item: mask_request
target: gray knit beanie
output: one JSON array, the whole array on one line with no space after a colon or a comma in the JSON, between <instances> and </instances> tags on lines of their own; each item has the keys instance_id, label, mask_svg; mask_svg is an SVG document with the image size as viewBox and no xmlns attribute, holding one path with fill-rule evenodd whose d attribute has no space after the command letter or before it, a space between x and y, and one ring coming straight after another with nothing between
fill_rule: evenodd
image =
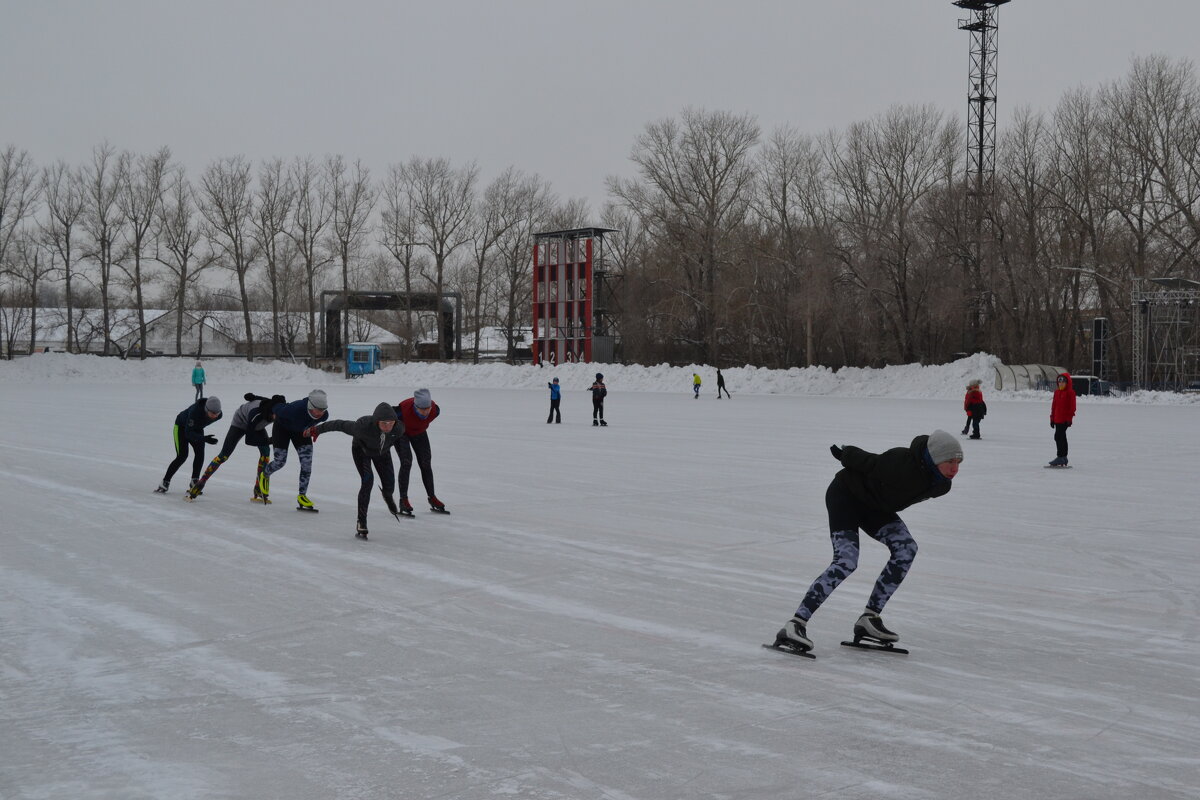
<instances>
[{"instance_id":1,"label":"gray knit beanie","mask_svg":"<svg viewBox=\"0 0 1200 800\"><path fill-rule=\"evenodd\" d=\"M207 412L217 414L221 413L222 408L220 399L214 395L206 399L205 408Z\"/></svg>"},{"instance_id":2,"label":"gray knit beanie","mask_svg":"<svg viewBox=\"0 0 1200 800\"><path fill-rule=\"evenodd\" d=\"M927 448L932 460L935 465L950 461L963 459L963 451L958 439L946 431L938 429L928 435Z\"/></svg>"},{"instance_id":3,"label":"gray knit beanie","mask_svg":"<svg viewBox=\"0 0 1200 800\"><path fill-rule=\"evenodd\" d=\"M415 408L424 409L430 408L432 404L431 393L427 388L419 388L413 394Z\"/></svg>"},{"instance_id":4,"label":"gray knit beanie","mask_svg":"<svg viewBox=\"0 0 1200 800\"><path fill-rule=\"evenodd\" d=\"M321 389L314 389L309 394L307 399L310 410L316 409L323 410L328 410L328 404L327 395L325 391Z\"/></svg>"}]
</instances>

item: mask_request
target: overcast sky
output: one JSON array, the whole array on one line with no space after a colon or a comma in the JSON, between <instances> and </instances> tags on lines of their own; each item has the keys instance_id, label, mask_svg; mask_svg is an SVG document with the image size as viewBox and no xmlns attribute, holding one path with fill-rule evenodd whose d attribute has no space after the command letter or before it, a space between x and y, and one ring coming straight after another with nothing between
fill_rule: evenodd
<instances>
[{"instance_id":1,"label":"overcast sky","mask_svg":"<svg viewBox=\"0 0 1200 800\"><path fill-rule=\"evenodd\" d=\"M240 154L254 159L335 153L363 161L376 174L414 155L448 157L458 165L475 159L487 179L509 165L545 176L561 197L585 197L596 211L605 198L605 176L631 174L628 157L635 138L648 122L677 115L686 106L752 113L766 132L786 122L813 134L869 117L896 103L928 103L965 118L969 35L956 28L963 13L948 0L795 0L789 2L666 0L503 0L177 2L173 0L82 2L0 0L0 145L15 144L43 164L58 158L81 163L103 139L120 148L145 153L165 144L194 174L215 157ZM1193 58L1200 47L1200 1L1160 0L1139 3L1110 0L1014 0L1000 9L998 90L1001 127L1019 104L1049 111L1072 86L1094 87L1125 75L1135 54Z\"/></svg>"}]
</instances>

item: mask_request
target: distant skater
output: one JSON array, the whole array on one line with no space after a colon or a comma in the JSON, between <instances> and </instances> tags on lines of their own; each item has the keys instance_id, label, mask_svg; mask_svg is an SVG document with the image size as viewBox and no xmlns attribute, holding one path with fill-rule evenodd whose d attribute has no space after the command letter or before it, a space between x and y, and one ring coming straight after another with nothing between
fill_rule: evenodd
<instances>
[{"instance_id":1,"label":"distant skater","mask_svg":"<svg viewBox=\"0 0 1200 800\"><path fill-rule=\"evenodd\" d=\"M727 397L731 397L726 387L725 380L721 370L717 369L717 398L721 400L721 394L723 390L726 396Z\"/></svg>"},{"instance_id":2,"label":"distant skater","mask_svg":"<svg viewBox=\"0 0 1200 800\"><path fill-rule=\"evenodd\" d=\"M1070 373L1064 372L1058 376L1052 402L1050 421L1051 426L1054 430L1054 437L1057 455L1048 465L1052 467L1068 467L1068 444L1066 431L1072 424L1076 411L1076 395L1071 378Z\"/></svg>"},{"instance_id":3,"label":"distant skater","mask_svg":"<svg viewBox=\"0 0 1200 800\"><path fill-rule=\"evenodd\" d=\"M693 379L694 399L699 399L699 396L702 382L701 378L697 373L693 373Z\"/></svg>"},{"instance_id":4,"label":"distant skater","mask_svg":"<svg viewBox=\"0 0 1200 800\"><path fill-rule=\"evenodd\" d=\"M205 435L204 429L222 417L221 402L216 396L207 398L200 397L190 406L179 413L176 418L173 430L173 438L176 454L174 459L169 465L159 485L155 490L156 493L166 493L173 476L186 459L190 448L194 451L190 487L198 482L204 461L205 443L216 444L218 440L215 435Z\"/></svg>"},{"instance_id":5,"label":"distant skater","mask_svg":"<svg viewBox=\"0 0 1200 800\"><path fill-rule=\"evenodd\" d=\"M807 622L843 580L856 570L859 557L859 530L888 547L890 556L876 582L865 609L853 628L856 643L863 638L886 646L899 640L899 636L884 626L881 614L887 602L903 581L917 553L917 544L897 512L913 504L949 493L963 456L960 441L945 431L935 430L932 434L916 436L909 446L892 448L878 455L853 446L831 446L830 451L843 466L830 483L825 498L834 557L829 567L811 585L793 618L777 633L775 646L804 654L814 646L806 634Z\"/></svg>"},{"instance_id":6,"label":"distant skater","mask_svg":"<svg viewBox=\"0 0 1200 800\"><path fill-rule=\"evenodd\" d=\"M968 383L964 400L964 409L967 415L967 420L962 433L967 434L969 428L974 427L970 435L970 439L980 439L980 423L988 411L981 388L981 381L977 378Z\"/></svg>"},{"instance_id":7,"label":"distant skater","mask_svg":"<svg viewBox=\"0 0 1200 800\"><path fill-rule=\"evenodd\" d=\"M201 361L196 361L195 365L192 371L191 381L195 390L195 399L199 399L203 396L204 386L206 382L206 374Z\"/></svg>"},{"instance_id":8,"label":"distant skater","mask_svg":"<svg viewBox=\"0 0 1200 800\"><path fill-rule=\"evenodd\" d=\"M360 417L356 421L340 420L328 420L315 426L312 432L312 438L329 431L339 431L352 436L351 457L361 481L357 499L356 537L362 539L368 538L367 515L374 478L373 471L378 474L381 493L390 512L396 516L399 511L392 496L395 489L395 474L390 450L404 434L404 428L397 424L397 415L392 406L385 402L378 404L372 415Z\"/></svg>"},{"instance_id":9,"label":"distant skater","mask_svg":"<svg viewBox=\"0 0 1200 800\"><path fill-rule=\"evenodd\" d=\"M606 426L607 424L604 418L604 400L607 394L607 390L604 381L604 377L602 373L596 373L595 380L588 390L592 393L593 417L593 426Z\"/></svg>"},{"instance_id":10,"label":"distant skater","mask_svg":"<svg viewBox=\"0 0 1200 800\"><path fill-rule=\"evenodd\" d=\"M547 424L551 424L552 418L557 423L561 423L560 405L561 397L561 392L559 380L556 376L548 385L550 392L550 412L547 419Z\"/></svg>"}]
</instances>

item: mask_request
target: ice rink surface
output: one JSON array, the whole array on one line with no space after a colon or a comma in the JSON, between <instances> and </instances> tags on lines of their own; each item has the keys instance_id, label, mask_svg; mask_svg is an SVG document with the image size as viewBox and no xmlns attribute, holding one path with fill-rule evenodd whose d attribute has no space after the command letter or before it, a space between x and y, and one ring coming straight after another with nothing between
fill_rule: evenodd
<instances>
[{"instance_id":1,"label":"ice rink surface","mask_svg":"<svg viewBox=\"0 0 1200 800\"><path fill-rule=\"evenodd\" d=\"M453 516L430 515L413 476L414 520L392 520L375 492L367 543L353 538L356 487L347 436L329 433L318 440L310 491L319 515L295 512L296 457L273 479L271 507L249 503L254 451L241 447L193 505L181 501L188 465L165 496L151 493L170 458L172 419L192 398L187 384L16 381L0 373L0 548L0 798L482 799L873 798L1195 798L1200 765L1200 499L1200 406L1080 403L1067 471L1042 469L1054 453L1048 403L989 394L982 441L963 441L965 461L951 493L902 513L921 547L911 573L884 613L909 657L841 649L887 555L864 536L861 565L812 620L815 662L763 650L830 558L823 494L838 465L827 452L831 442L881 451L939 427L959 434L962 400L735 394L731 400L693 399L686 383L675 392L624 391L610 381L606 429L592 428L583 385L565 387L562 425L545 425L545 390L430 387L444 414L430 429L438 491ZM327 382L333 418L356 418L416 387ZM240 381L209 385L225 402L226 418L209 429L221 437L243 391L305 395L309 385Z\"/></svg>"}]
</instances>

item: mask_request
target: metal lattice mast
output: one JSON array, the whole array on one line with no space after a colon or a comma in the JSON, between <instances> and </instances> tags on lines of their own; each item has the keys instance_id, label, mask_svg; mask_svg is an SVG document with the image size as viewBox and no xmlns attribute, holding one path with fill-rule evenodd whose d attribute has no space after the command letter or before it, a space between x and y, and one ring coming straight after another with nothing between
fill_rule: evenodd
<instances>
[{"instance_id":1,"label":"metal lattice mast","mask_svg":"<svg viewBox=\"0 0 1200 800\"><path fill-rule=\"evenodd\" d=\"M973 352L981 349L989 302L982 280L982 264L984 253L985 222L992 214L995 186L997 43L997 7L1011 0L954 0L953 5L971 12L970 18L959 21L959 29L970 32L970 83L968 101L968 149L966 183L968 219L973 235L967 262L967 298L969 346Z\"/></svg>"}]
</instances>

